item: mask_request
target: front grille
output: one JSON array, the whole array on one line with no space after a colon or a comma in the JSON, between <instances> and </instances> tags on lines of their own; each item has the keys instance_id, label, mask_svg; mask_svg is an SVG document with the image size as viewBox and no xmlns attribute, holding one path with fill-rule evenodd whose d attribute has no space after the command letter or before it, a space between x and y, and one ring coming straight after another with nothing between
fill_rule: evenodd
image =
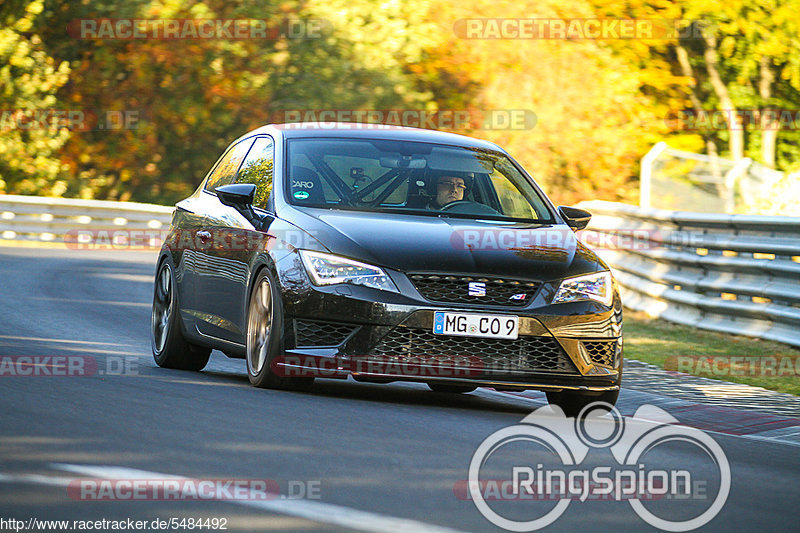
<instances>
[{"instance_id":1,"label":"front grille","mask_svg":"<svg viewBox=\"0 0 800 533\"><path fill-rule=\"evenodd\" d=\"M297 347L324 346L339 346L359 327L353 325L302 320L295 320L294 323L296 342Z\"/></svg>"},{"instance_id":2,"label":"front grille","mask_svg":"<svg viewBox=\"0 0 800 533\"><path fill-rule=\"evenodd\" d=\"M617 341L613 340L614 341L584 341L583 345L589 355L592 362L598 364L609 366L614 366L615 353Z\"/></svg>"},{"instance_id":3,"label":"front grille","mask_svg":"<svg viewBox=\"0 0 800 533\"><path fill-rule=\"evenodd\" d=\"M529 304L540 283L523 280L463 276L423 274L411 274L410 278L423 297L432 302L470 304L517 306L523 306ZM470 283L484 284L485 289L485 296L470 295ZM473 289L481 289L479 285Z\"/></svg>"},{"instance_id":4,"label":"front grille","mask_svg":"<svg viewBox=\"0 0 800 533\"><path fill-rule=\"evenodd\" d=\"M483 369L495 373L503 371L511 373L522 372L551 372L572 373L578 371L556 340L552 337L522 336L515 340L436 335L428 330L399 326L383 338L373 351L377 355L386 360L445 366L464 359L479 363Z\"/></svg>"}]
</instances>

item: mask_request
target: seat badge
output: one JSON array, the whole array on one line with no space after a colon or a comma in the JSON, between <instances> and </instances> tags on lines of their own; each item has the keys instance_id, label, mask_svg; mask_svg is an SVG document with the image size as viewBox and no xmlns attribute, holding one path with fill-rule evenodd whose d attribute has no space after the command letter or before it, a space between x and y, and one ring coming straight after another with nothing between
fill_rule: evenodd
<instances>
[{"instance_id":1,"label":"seat badge","mask_svg":"<svg viewBox=\"0 0 800 533\"><path fill-rule=\"evenodd\" d=\"M468 295L471 296L482 297L486 295L486 286L484 282L469 282L468 287Z\"/></svg>"}]
</instances>

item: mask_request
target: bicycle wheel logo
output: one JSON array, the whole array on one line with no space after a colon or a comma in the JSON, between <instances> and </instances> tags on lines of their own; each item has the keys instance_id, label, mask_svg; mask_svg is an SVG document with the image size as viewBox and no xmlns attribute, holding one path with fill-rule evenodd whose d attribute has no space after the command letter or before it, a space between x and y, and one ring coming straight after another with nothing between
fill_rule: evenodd
<instances>
[{"instance_id":1,"label":"bicycle wheel logo","mask_svg":"<svg viewBox=\"0 0 800 533\"><path fill-rule=\"evenodd\" d=\"M498 430L481 443L471 459L467 484L469 497L482 515L496 526L515 532L535 531L550 525L563 515L573 500L585 501L590 499L625 500L642 520L659 529L677 532L693 530L708 523L720 512L728 497L731 479L729 463L721 447L707 434L699 430L674 424L679 422L659 407L647 405L639 407L632 419L624 419L612 405L596 402L585 407L578 417L567 419L557 407L541 408L528 415L518 424ZM655 456L662 461L669 456L658 453L671 446L681 446L683 456L689 455L704 465L703 472L713 471L714 495L704 492L699 511L686 517L686 505L682 503L680 518L665 516L664 508L648 507L648 502L691 502L693 488L700 484L687 468L653 468L647 458ZM509 449L537 448L537 462L518 464L508 459L504 463L512 464L510 475L503 482L503 489L490 497L485 488L496 480L482 478L482 470ZM532 518L519 519L520 512L505 514L491 505L491 500L521 500L525 499L554 502L546 512ZM589 467L587 457L592 449L608 449L617 465L601 464ZM553 469L541 463L543 455L558 463ZM515 457L529 457L533 455L517 453Z\"/></svg>"}]
</instances>

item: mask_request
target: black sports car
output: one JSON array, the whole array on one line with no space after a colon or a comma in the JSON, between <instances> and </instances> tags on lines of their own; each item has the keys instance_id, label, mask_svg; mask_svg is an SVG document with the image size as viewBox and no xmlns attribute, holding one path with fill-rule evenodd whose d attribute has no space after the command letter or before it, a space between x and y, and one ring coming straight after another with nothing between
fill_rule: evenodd
<instances>
[{"instance_id":1,"label":"black sports car","mask_svg":"<svg viewBox=\"0 0 800 533\"><path fill-rule=\"evenodd\" d=\"M500 390L538 389L570 415L592 401L616 402L622 371L622 308L614 280L606 264L575 238L575 231L586 226L591 214L576 208L554 206L522 167L497 145L450 133L377 125L309 123L263 126L237 139L222 155L193 195L177 204L168 237L158 257L152 317L152 348L156 362L163 367L200 370L206 365L212 348L246 361L250 382L259 387L295 387L309 384L316 376L378 382L400 380L425 382L437 392L469 392L482 385Z\"/></svg>"}]
</instances>

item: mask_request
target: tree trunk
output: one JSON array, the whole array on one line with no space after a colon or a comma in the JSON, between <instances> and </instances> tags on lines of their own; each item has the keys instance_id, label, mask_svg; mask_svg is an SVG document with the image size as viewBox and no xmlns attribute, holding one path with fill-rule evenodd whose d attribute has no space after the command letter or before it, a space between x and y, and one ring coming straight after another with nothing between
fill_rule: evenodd
<instances>
[{"instance_id":1,"label":"tree trunk","mask_svg":"<svg viewBox=\"0 0 800 533\"><path fill-rule=\"evenodd\" d=\"M690 88L690 99L694 108L699 119L704 113L700 99L696 92L698 86L698 82L689 60L689 56L687 50L679 44L675 46L677 57L683 76L691 78L693 82ZM712 135L707 132L700 132L705 142L708 155L711 157L710 171L720 197L724 196L724 182L719 164L719 160L716 146L713 140Z\"/></svg>"},{"instance_id":2,"label":"tree trunk","mask_svg":"<svg viewBox=\"0 0 800 533\"><path fill-rule=\"evenodd\" d=\"M760 60L760 69L759 94L763 102L758 124L761 129L762 135L761 151L762 161L765 165L771 168L775 168L775 157L778 129L779 124L775 115L775 111L770 104L772 84L774 80L774 73L770 66L770 58L762 56Z\"/></svg>"},{"instance_id":3,"label":"tree trunk","mask_svg":"<svg viewBox=\"0 0 800 533\"><path fill-rule=\"evenodd\" d=\"M718 57L716 48L717 44L716 36L710 35L705 37L705 45L704 57L709 79L716 94L720 101L722 110L725 115L729 137L729 148L731 153L731 157L736 161L743 159L744 155L744 135L741 118L738 114L730 97L727 87L721 78L719 71Z\"/></svg>"}]
</instances>

